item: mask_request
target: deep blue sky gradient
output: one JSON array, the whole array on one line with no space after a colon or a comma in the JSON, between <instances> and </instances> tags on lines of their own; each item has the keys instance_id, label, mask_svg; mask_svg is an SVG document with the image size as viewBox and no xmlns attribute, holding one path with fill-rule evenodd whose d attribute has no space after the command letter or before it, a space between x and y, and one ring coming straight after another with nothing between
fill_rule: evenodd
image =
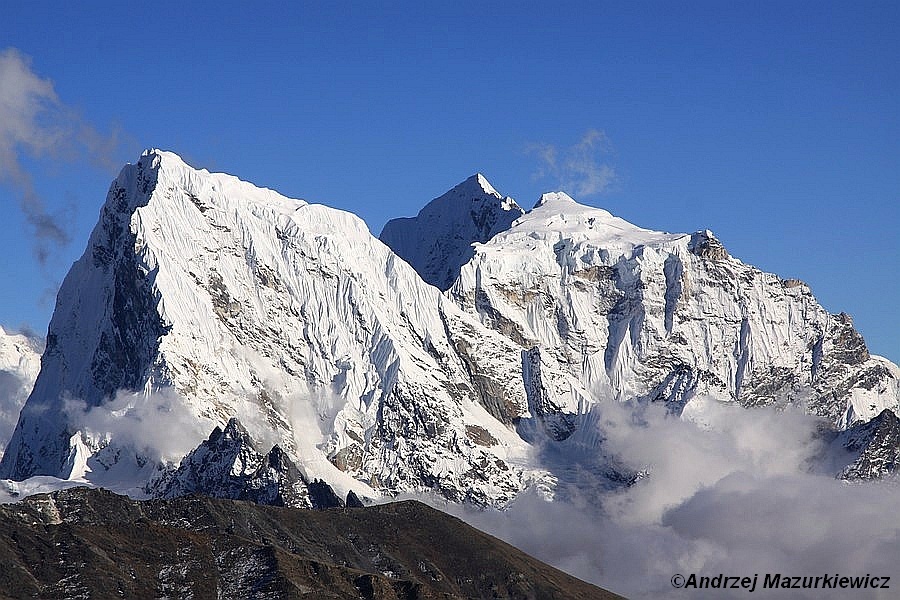
<instances>
[{"instance_id":1,"label":"deep blue sky gradient","mask_svg":"<svg viewBox=\"0 0 900 600\"><path fill-rule=\"evenodd\" d=\"M193 2L115 3L11 3L0 20L0 48L13 47L31 57L35 73L53 81L59 98L102 132L120 131L122 141L114 152L114 163L134 162L145 146L174 150L195 166L224 171L291 196L350 210L362 216L376 235L388 218L414 214L422 205L479 170L500 190L529 208L540 194L560 185L552 176L536 177L542 166L533 146L550 144L563 153L592 129L605 131L611 147L596 159L615 168L617 179L607 192L577 199L606 209L641 226L674 232L711 228L734 255L765 270L807 281L826 309L851 313L873 351L900 362L900 235L900 3L892 2L664 2L491 3L443 2L374 4ZM11 188L0 186L0 323L45 331L52 310L54 289L82 251L116 169L72 156L27 159L26 164L52 211L63 218L73 241L57 250L43 269L32 257L30 236Z\"/></svg>"}]
</instances>

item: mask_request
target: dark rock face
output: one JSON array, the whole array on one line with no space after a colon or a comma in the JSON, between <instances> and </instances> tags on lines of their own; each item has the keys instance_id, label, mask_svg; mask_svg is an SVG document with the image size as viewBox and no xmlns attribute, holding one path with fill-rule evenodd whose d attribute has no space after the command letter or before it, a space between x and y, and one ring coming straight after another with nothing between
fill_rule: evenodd
<instances>
[{"instance_id":1,"label":"dark rock face","mask_svg":"<svg viewBox=\"0 0 900 600\"><path fill-rule=\"evenodd\" d=\"M563 412L561 407L553 402L542 383L541 372L540 348L534 347L522 351L523 377L525 383L529 412L535 416L531 419L520 419L516 424L518 433L525 439L534 439L534 429L538 425L543 432L555 441L562 441L568 438L577 428L576 415Z\"/></svg>"},{"instance_id":2,"label":"dark rock face","mask_svg":"<svg viewBox=\"0 0 900 600\"><path fill-rule=\"evenodd\" d=\"M344 506L344 502L324 480L316 479L308 484L308 495L313 508L318 509L339 508Z\"/></svg>"},{"instance_id":3,"label":"dark rock face","mask_svg":"<svg viewBox=\"0 0 900 600\"><path fill-rule=\"evenodd\" d=\"M866 423L859 424L841 433L840 438L843 445L849 451L859 453L858 457L839 474L840 479L853 480L875 479L896 472L900 463L900 419L892 411L885 409L877 417Z\"/></svg>"},{"instance_id":4,"label":"dark rock face","mask_svg":"<svg viewBox=\"0 0 900 600\"><path fill-rule=\"evenodd\" d=\"M846 397L852 389L859 388L870 391L893 381L893 375L883 364L876 362L869 362L871 358L864 340L860 333L854 328L852 318L845 313L836 314L824 336L813 347L814 366L813 375L815 396L809 402L809 410L816 414L831 416L846 411ZM847 419L847 427L859 420L859 415L851 414ZM827 353L822 350L826 345L830 347Z\"/></svg>"},{"instance_id":5,"label":"dark rock face","mask_svg":"<svg viewBox=\"0 0 900 600\"><path fill-rule=\"evenodd\" d=\"M228 499L248 501L264 505L322 509L343 506L343 502L326 482L319 480L309 482L285 452L277 444L265 455L237 419L231 418L224 430L216 427L209 437L183 459L179 468L160 481L149 484L147 491L153 497L172 498L195 494Z\"/></svg>"},{"instance_id":6,"label":"dark rock face","mask_svg":"<svg viewBox=\"0 0 900 600\"><path fill-rule=\"evenodd\" d=\"M194 496L180 499L138 502L100 489L77 488L31 497L18 504L0 506L0 587L5 598L116 598L190 597L197 598L297 598L399 600L495 598L610 599L618 596L565 574L456 519L417 502L404 502L364 508L317 511L288 509Z\"/></svg>"},{"instance_id":7,"label":"dark rock face","mask_svg":"<svg viewBox=\"0 0 900 600\"><path fill-rule=\"evenodd\" d=\"M347 494L346 503L346 508L363 508L364 506L363 502L360 499L351 489Z\"/></svg>"},{"instance_id":8,"label":"dark rock face","mask_svg":"<svg viewBox=\"0 0 900 600\"><path fill-rule=\"evenodd\" d=\"M842 312L836 316L832 332L834 347L832 354L833 360L847 365L859 365L870 359L870 355L862 335L854 329L852 318L847 314Z\"/></svg>"},{"instance_id":9,"label":"dark rock face","mask_svg":"<svg viewBox=\"0 0 900 600\"><path fill-rule=\"evenodd\" d=\"M729 256L727 251L718 239L708 230L695 232L691 237L691 241L689 247L690 251L696 255L709 260L716 261L723 260Z\"/></svg>"}]
</instances>

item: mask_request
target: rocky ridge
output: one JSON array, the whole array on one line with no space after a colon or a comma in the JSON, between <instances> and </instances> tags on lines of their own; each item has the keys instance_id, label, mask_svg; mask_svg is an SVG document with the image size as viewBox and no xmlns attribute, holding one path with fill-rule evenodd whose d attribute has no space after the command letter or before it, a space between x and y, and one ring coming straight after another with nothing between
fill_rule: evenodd
<instances>
[{"instance_id":1,"label":"rocky ridge","mask_svg":"<svg viewBox=\"0 0 900 600\"><path fill-rule=\"evenodd\" d=\"M263 505L318 509L341 507L345 504L325 481L317 480L308 481L287 454L277 444L264 453L236 418L231 418L224 429L216 427L207 439L183 458L178 468L149 483L145 489L149 496L157 498L173 498L195 494L219 498L248 501Z\"/></svg>"}]
</instances>

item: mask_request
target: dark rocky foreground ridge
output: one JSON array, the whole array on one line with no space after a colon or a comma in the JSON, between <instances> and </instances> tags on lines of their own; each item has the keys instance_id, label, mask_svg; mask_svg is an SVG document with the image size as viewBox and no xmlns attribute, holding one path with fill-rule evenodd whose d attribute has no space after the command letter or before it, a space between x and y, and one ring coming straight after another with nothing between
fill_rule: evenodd
<instances>
[{"instance_id":1,"label":"dark rocky foreground ridge","mask_svg":"<svg viewBox=\"0 0 900 600\"><path fill-rule=\"evenodd\" d=\"M15 504L0 506L0 598L267 598L455 599L459 598L576 599L605 599L619 596L579 580L545 564L449 515L412 500L363 508L316 510L282 508L197 496L166 500L137 501L100 489L76 488L34 496Z\"/></svg>"}]
</instances>

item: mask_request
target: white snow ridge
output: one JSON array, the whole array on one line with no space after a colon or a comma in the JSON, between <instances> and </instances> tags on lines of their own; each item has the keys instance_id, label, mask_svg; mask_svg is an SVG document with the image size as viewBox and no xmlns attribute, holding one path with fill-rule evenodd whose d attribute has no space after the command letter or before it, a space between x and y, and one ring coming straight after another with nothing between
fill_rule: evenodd
<instances>
[{"instance_id":1,"label":"white snow ridge","mask_svg":"<svg viewBox=\"0 0 900 600\"><path fill-rule=\"evenodd\" d=\"M592 469L600 486L628 485L638 478L606 454L596 425L600 401L663 403L672 413L701 416L709 401L755 406L800 407L842 430L898 407L900 370L888 361L870 355L847 315L830 315L815 300L806 284L764 273L733 258L711 232L668 234L646 230L559 193L547 194L527 214L477 174L427 205L416 218L390 221L378 241L355 214L284 197L229 176L191 168L174 154L151 149L115 179L84 254L64 280L49 330L41 371L0 464L0 478L49 476L142 490L233 416L267 447L277 444L308 480L324 479L342 496L351 491L369 497L431 490L451 500L503 507L529 486L550 497Z\"/></svg>"}]
</instances>

